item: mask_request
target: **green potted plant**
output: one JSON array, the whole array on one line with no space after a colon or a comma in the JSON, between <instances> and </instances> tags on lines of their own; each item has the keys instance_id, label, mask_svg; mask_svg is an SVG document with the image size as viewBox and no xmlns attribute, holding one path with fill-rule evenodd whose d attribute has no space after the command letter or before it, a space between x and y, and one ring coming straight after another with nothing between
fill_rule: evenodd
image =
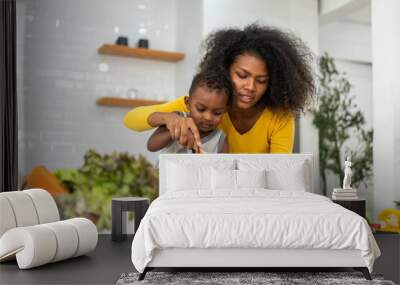
<instances>
[{"instance_id":1,"label":"green potted plant","mask_svg":"<svg viewBox=\"0 0 400 285\"><path fill-rule=\"evenodd\" d=\"M70 192L59 196L57 200L64 218L70 218L80 216L91 218L96 224L99 230L111 229L111 198L116 197L136 196L143 197L147 197L151 200L155 199L158 195L158 172L146 158L140 155L136 158L128 153L121 153L115 152L110 155L101 155L94 150L90 150L85 153L83 166L77 169L58 169L54 173L59 180L68 188Z\"/></svg>"},{"instance_id":2,"label":"green potted plant","mask_svg":"<svg viewBox=\"0 0 400 285\"><path fill-rule=\"evenodd\" d=\"M365 119L362 113L354 102L354 96L349 95L352 86L342 73L338 71L335 65L334 60L325 53L319 60L319 88L318 93L319 101L318 108L312 111L313 117L313 124L318 129L319 135L319 157L320 171L322 194L327 195L327 174L332 172L338 179L338 185L340 185L344 177L343 171L344 153L351 156L353 173L352 180L352 185L357 188L361 183L367 187L368 180L372 176L373 166L373 151L372 147L373 135L373 129L364 129ZM345 143L352 136L358 138L359 143L356 149L345 148Z\"/></svg>"}]
</instances>

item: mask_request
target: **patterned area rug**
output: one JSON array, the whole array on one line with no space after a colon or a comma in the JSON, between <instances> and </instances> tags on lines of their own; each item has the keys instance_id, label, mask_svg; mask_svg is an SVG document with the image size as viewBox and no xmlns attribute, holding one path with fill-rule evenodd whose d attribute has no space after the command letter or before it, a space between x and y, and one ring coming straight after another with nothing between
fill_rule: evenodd
<instances>
[{"instance_id":1,"label":"patterned area rug","mask_svg":"<svg viewBox=\"0 0 400 285\"><path fill-rule=\"evenodd\" d=\"M242 284L273 284L286 285L309 284L347 285L354 284L368 284L391 285L396 285L392 281L384 280L382 276L378 275L372 275L373 281L366 280L361 272L148 272L144 280L138 281L139 273L132 273L122 274L116 284L118 285L149 284L155 284L159 285L168 284L177 284L181 285L186 284L211 284L215 285L220 284L225 285Z\"/></svg>"}]
</instances>

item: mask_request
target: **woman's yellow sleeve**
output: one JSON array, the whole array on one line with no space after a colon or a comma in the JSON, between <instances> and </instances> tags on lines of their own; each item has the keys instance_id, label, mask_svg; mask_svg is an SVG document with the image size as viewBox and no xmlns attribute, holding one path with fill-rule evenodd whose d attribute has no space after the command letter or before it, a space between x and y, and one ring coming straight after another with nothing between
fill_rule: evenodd
<instances>
[{"instance_id":1,"label":"woman's yellow sleeve","mask_svg":"<svg viewBox=\"0 0 400 285\"><path fill-rule=\"evenodd\" d=\"M155 112L168 112L179 111L186 112L188 111L184 101L184 96L182 96L177 99L166 103L155 105L139 107L135 108L131 110L125 115L124 119L124 123L126 127L135 131L144 131L154 128L148 123L148 119L151 114Z\"/></svg>"},{"instance_id":2,"label":"woman's yellow sleeve","mask_svg":"<svg viewBox=\"0 0 400 285\"><path fill-rule=\"evenodd\" d=\"M295 123L294 114L286 115L280 117L275 124L273 132L271 137L270 152L273 153L292 153L293 149L295 132Z\"/></svg>"}]
</instances>

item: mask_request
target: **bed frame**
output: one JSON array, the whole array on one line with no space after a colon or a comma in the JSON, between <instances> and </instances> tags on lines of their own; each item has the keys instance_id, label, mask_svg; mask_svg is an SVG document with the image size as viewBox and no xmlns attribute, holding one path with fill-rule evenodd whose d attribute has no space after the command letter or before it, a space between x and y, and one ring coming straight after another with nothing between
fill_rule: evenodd
<instances>
[{"instance_id":1,"label":"bed frame","mask_svg":"<svg viewBox=\"0 0 400 285\"><path fill-rule=\"evenodd\" d=\"M318 249L280 249L218 248L203 249L187 248L169 248L155 251L152 261L148 264L143 273L139 274L139 280L143 280L147 272L157 268L230 268L236 271L244 271L256 268L338 268L348 267L362 272L367 281L372 279L359 250L340 250ZM228 159L235 159L239 158L254 159L264 158L268 156L281 159L299 160L308 161L310 168L309 175L309 187L306 191L314 192L313 182L315 165L312 154L294 154L290 155L282 154L219 154L218 157L223 156ZM159 187L161 196L166 191L165 186L165 182L168 178L166 174L166 162L177 159L181 159L187 154L164 154L160 156L160 182ZM208 154L204 155L197 155L196 159L212 160L217 158L215 154Z\"/></svg>"},{"instance_id":2,"label":"bed frame","mask_svg":"<svg viewBox=\"0 0 400 285\"><path fill-rule=\"evenodd\" d=\"M147 272L157 268L231 268L237 271L244 271L256 268L328 268L346 267L361 271L367 280L372 279L359 250L337 250L303 249L239 249L235 248L229 249L191 249L171 248L173 249L156 250L153 258L146 268L144 272L140 274L139 280L143 280Z\"/></svg>"}]
</instances>

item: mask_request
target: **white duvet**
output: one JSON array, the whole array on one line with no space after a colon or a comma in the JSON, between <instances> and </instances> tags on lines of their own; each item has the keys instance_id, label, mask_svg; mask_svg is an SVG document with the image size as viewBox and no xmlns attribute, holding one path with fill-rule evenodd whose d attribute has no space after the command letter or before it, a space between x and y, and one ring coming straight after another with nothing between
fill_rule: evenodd
<instances>
[{"instance_id":1,"label":"white duvet","mask_svg":"<svg viewBox=\"0 0 400 285\"><path fill-rule=\"evenodd\" d=\"M380 251L365 219L354 213L334 203L324 196L305 192L268 190L262 189L250 189L230 192L208 195L204 193L200 195L195 191L174 192L165 194L154 201L140 224L132 244L132 261L136 269L141 273L152 258L155 249L176 248L259 248L344 249L359 249L371 273L374 261L380 254Z\"/></svg>"}]
</instances>

